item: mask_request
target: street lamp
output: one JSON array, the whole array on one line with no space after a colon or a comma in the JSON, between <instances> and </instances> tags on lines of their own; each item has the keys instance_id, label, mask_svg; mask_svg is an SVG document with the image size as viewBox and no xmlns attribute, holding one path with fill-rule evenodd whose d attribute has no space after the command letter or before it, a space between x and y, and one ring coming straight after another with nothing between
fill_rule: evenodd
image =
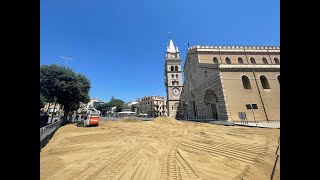
<instances>
[{"instance_id":1,"label":"street lamp","mask_svg":"<svg viewBox=\"0 0 320 180\"><path fill-rule=\"evenodd\" d=\"M73 60L73 59L61 56L60 57L64 59L65 59L65 67L67 63L67 60Z\"/></svg>"},{"instance_id":2,"label":"street lamp","mask_svg":"<svg viewBox=\"0 0 320 180\"><path fill-rule=\"evenodd\" d=\"M188 102L184 103L186 104L186 117L188 121Z\"/></svg>"}]
</instances>

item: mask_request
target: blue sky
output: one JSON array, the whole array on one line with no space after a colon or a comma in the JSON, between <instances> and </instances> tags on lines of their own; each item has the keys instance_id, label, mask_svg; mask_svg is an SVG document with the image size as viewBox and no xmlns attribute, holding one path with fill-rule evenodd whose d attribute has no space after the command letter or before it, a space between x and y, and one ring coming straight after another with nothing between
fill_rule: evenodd
<instances>
[{"instance_id":1,"label":"blue sky","mask_svg":"<svg viewBox=\"0 0 320 180\"><path fill-rule=\"evenodd\" d=\"M84 74L91 82L90 96L99 98L104 101L109 101L112 95L127 102L148 95L158 95L166 97L164 82L164 66L166 47L169 42L169 32L171 33L174 45L178 46L183 65L185 60L188 41L191 45L265 45L280 46L280 0L165 0L54 0L40 0L40 65L47 64L55 64L64 65L66 61L58 56L70 57L74 60L67 61L67 66L71 68L78 73Z\"/></svg>"}]
</instances>

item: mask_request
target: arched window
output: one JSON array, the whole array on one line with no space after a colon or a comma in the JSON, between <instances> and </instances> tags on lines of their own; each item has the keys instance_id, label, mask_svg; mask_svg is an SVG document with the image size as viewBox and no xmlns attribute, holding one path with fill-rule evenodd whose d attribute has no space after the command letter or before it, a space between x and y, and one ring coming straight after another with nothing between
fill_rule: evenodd
<instances>
[{"instance_id":1,"label":"arched window","mask_svg":"<svg viewBox=\"0 0 320 180\"><path fill-rule=\"evenodd\" d=\"M254 58L250 58L251 64L256 64L256 62Z\"/></svg>"},{"instance_id":2,"label":"arched window","mask_svg":"<svg viewBox=\"0 0 320 180\"><path fill-rule=\"evenodd\" d=\"M251 86L249 78L246 76L242 76L242 79L241 77L244 89L252 89Z\"/></svg>"},{"instance_id":3,"label":"arched window","mask_svg":"<svg viewBox=\"0 0 320 180\"><path fill-rule=\"evenodd\" d=\"M280 62L278 58L274 58L274 62L277 64L280 64Z\"/></svg>"},{"instance_id":4,"label":"arched window","mask_svg":"<svg viewBox=\"0 0 320 180\"><path fill-rule=\"evenodd\" d=\"M226 57L225 59L227 64L231 64L231 62L230 58Z\"/></svg>"},{"instance_id":5,"label":"arched window","mask_svg":"<svg viewBox=\"0 0 320 180\"><path fill-rule=\"evenodd\" d=\"M218 60L217 57L214 57L213 59L213 63L214 63L218 64Z\"/></svg>"},{"instance_id":6,"label":"arched window","mask_svg":"<svg viewBox=\"0 0 320 180\"><path fill-rule=\"evenodd\" d=\"M262 60L264 64L268 64L268 62L266 58L262 58Z\"/></svg>"},{"instance_id":7,"label":"arched window","mask_svg":"<svg viewBox=\"0 0 320 180\"><path fill-rule=\"evenodd\" d=\"M240 64L244 64L243 60L240 56L238 59L238 63Z\"/></svg>"},{"instance_id":8,"label":"arched window","mask_svg":"<svg viewBox=\"0 0 320 180\"><path fill-rule=\"evenodd\" d=\"M262 75L261 77L260 75L260 78L263 89L270 89L270 87L268 81L266 77Z\"/></svg>"},{"instance_id":9,"label":"arched window","mask_svg":"<svg viewBox=\"0 0 320 180\"><path fill-rule=\"evenodd\" d=\"M172 81L172 85L174 85L174 81Z\"/></svg>"},{"instance_id":10,"label":"arched window","mask_svg":"<svg viewBox=\"0 0 320 180\"><path fill-rule=\"evenodd\" d=\"M175 71L178 71L178 66L175 66Z\"/></svg>"},{"instance_id":11,"label":"arched window","mask_svg":"<svg viewBox=\"0 0 320 180\"><path fill-rule=\"evenodd\" d=\"M179 81L176 81L176 83L179 87Z\"/></svg>"},{"instance_id":12,"label":"arched window","mask_svg":"<svg viewBox=\"0 0 320 180\"><path fill-rule=\"evenodd\" d=\"M280 85L280 76L279 74L277 78L279 83Z\"/></svg>"},{"instance_id":13,"label":"arched window","mask_svg":"<svg viewBox=\"0 0 320 180\"><path fill-rule=\"evenodd\" d=\"M174 67L172 65L171 67L171 71L174 71Z\"/></svg>"},{"instance_id":14,"label":"arched window","mask_svg":"<svg viewBox=\"0 0 320 180\"><path fill-rule=\"evenodd\" d=\"M177 73L176 76L177 79L179 77Z\"/></svg>"},{"instance_id":15,"label":"arched window","mask_svg":"<svg viewBox=\"0 0 320 180\"><path fill-rule=\"evenodd\" d=\"M174 78L174 74L171 74L172 78Z\"/></svg>"}]
</instances>

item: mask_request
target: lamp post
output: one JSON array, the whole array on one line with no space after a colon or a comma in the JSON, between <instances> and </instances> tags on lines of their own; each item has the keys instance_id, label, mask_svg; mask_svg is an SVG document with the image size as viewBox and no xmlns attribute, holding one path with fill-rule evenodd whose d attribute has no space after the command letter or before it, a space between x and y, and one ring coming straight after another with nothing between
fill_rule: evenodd
<instances>
[{"instance_id":1,"label":"lamp post","mask_svg":"<svg viewBox=\"0 0 320 180\"><path fill-rule=\"evenodd\" d=\"M188 121L188 102L186 102L186 117Z\"/></svg>"},{"instance_id":2,"label":"lamp post","mask_svg":"<svg viewBox=\"0 0 320 180\"><path fill-rule=\"evenodd\" d=\"M65 59L65 67L66 65L68 60L73 60L73 59L61 56L60 57L64 59Z\"/></svg>"}]
</instances>

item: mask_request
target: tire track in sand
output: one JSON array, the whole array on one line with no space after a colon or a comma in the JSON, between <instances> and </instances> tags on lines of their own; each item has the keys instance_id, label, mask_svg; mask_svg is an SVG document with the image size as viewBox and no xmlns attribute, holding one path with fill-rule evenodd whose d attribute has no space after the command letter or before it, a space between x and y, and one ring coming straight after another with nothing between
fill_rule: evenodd
<instances>
[{"instance_id":1,"label":"tire track in sand","mask_svg":"<svg viewBox=\"0 0 320 180\"><path fill-rule=\"evenodd\" d=\"M132 149L126 152L122 152L121 149L116 150L114 156L110 158L107 156L102 158L92 165L83 170L72 178L70 179L75 180L81 180L97 178L100 179L102 178L105 179L112 177L118 173L130 159L134 157L139 150L144 146L150 142L144 142L146 143L141 143ZM101 178L99 175L102 175Z\"/></svg>"},{"instance_id":2,"label":"tire track in sand","mask_svg":"<svg viewBox=\"0 0 320 180\"><path fill-rule=\"evenodd\" d=\"M126 164L136 156L136 154L148 144L151 142L149 141L142 143L131 150L128 151L123 155L118 158L113 160L110 164L110 166L104 168L100 173L96 174L95 179L104 179L102 180L109 179L114 179L114 178L121 170L121 169L125 168ZM134 170L137 171L137 168Z\"/></svg>"},{"instance_id":3,"label":"tire track in sand","mask_svg":"<svg viewBox=\"0 0 320 180\"><path fill-rule=\"evenodd\" d=\"M181 144L182 149L185 151L190 152L194 154L198 153L201 154L208 154L223 157L227 157L250 164L254 164L254 160L256 159L259 154L246 151L241 151L237 149L234 149L225 147L210 145L202 143L197 143L189 141L183 141Z\"/></svg>"},{"instance_id":4,"label":"tire track in sand","mask_svg":"<svg viewBox=\"0 0 320 180\"><path fill-rule=\"evenodd\" d=\"M100 158L95 162L91 165L88 166L72 177L71 180L81 180L89 178L89 176L90 176L95 173L101 169L105 166L112 161L112 159L120 155L122 151L122 149L117 149L113 151L113 152L103 156L104 157ZM110 159L110 155L112 156Z\"/></svg>"},{"instance_id":5,"label":"tire track in sand","mask_svg":"<svg viewBox=\"0 0 320 180\"><path fill-rule=\"evenodd\" d=\"M199 177L190 165L182 156L179 151L180 150L177 150L176 157L179 163L183 169L188 175L191 178L199 178Z\"/></svg>"},{"instance_id":6,"label":"tire track in sand","mask_svg":"<svg viewBox=\"0 0 320 180\"><path fill-rule=\"evenodd\" d=\"M162 164L161 173L161 179L171 179L178 180L182 179L181 177L180 170L177 164L176 155L177 149L180 143L180 140L175 142L174 143L172 147L169 152L165 162Z\"/></svg>"}]
</instances>

